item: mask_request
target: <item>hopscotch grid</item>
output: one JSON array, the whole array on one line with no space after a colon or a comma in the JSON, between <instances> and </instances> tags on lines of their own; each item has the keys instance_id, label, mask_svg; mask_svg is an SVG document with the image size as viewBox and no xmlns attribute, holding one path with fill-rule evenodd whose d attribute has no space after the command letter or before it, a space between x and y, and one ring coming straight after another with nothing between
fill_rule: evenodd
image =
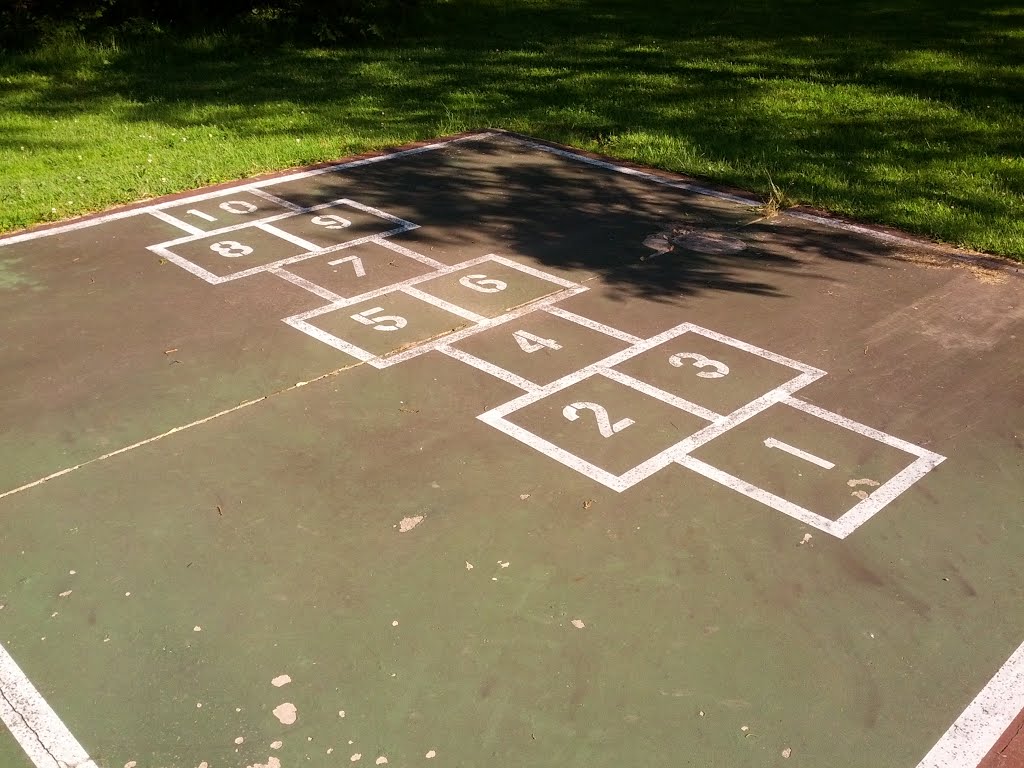
<instances>
[{"instance_id":1,"label":"hopscotch grid","mask_svg":"<svg viewBox=\"0 0 1024 768\"><path fill-rule=\"evenodd\" d=\"M964 759L975 764L983 758L1024 704L1024 643L1011 656L924 759L919 763L918 768L947 768L964 765ZM202 231L163 212L167 208L181 206L245 191L267 198L274 198L291 208L294 204L261 191L262 187L277 185L320 174L331 173L405 156L414 155L438 149L459 142L486 139L496 134L482 133L379 156L355 161L345 162L240 186L191 196L131 210L118 212L40 231L0 238L0 246L73 231L137 215L150 214L185 231L195 231L195 238L208 236L213 233ZM543 151L661 184L748 205L759 202L753 199L718 192L698 185L666 180L658 176L539 144L506 134L507 138ZM863 428L862 434L919 457L905 472L915 471L923 474L944 461L944 457L863 425L857 425ZM789 212L788 215L834 228L865 233L879 239L918 244L910 239L802 212ZM170 432L52 474L28 485L0 494L0 498L46 481L90 463L107 458L164 436ZM160 255L201 277L205 274L214 278L213 282L227 281L201 268L190 269L180 262L196 266L169 253ZM816 416L824 410L790 397L790 404ZM175 432L264 399L263 397L200 421L170 431ZM845 517L875 498L885 489L888 483L875 491L869 498L846 513ZM969 728L972 720L984 720L984 733L980 736ZM278 264L264 266L246 274L280 269ZM858 424L836 414L838 425ZM365 242L399 233L393 230L385 234L360 240ZM85 762L76 760L83 768L94 765L86 755ZM416 259L432 265L441 263L425 257ZM544 308L556 316L561 313L556 308ZM292 262L302 260L304 254L285 261ZM45 703L35 691L35 701ZM611 333L618 339L627 334ZM340 247L349 247L356 244L349 242ZM811 381L825 374L821 371ZM0 645L0 656L6 653ZM382 238L379 243L388 247ZM634 337L622 340L633 342ZM827 523L837 522L822 518ZM486 421L484 413L479 419ZM698 460L686 457L693 463ZM927 247L936 247L929 244L922 244ZM994 710L998 716L993 718Z\"/></svg>"},{"instance_id":2,"label":"hopscotch grid","mask_svg":"<svg viewBox=\"0 0 1024 768\"><path fill-rule=\"evenodd\" d=\"M449 265L419 253L413 250L387 239L383 239L378 244L393 251L394 252L431 267L436 270L446 269Z\"/></svg>"}]
</instances>

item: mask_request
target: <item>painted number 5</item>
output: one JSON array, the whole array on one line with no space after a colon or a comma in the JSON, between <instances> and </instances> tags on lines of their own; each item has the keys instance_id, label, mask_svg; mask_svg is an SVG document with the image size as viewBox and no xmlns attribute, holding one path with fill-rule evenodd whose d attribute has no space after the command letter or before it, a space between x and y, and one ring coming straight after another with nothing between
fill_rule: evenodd
<instances>
[{"instance_id":1,"label":"painted number 5","mask_svg":"<svg viewBox=\"0 0 1024 768\"><path fill-rule=\"evenodd\" d=\"M590 402L577 402L567 406L563 410L563 416L570 421L576 421L579 417L578 410L591 410L595 415L599 432L603 438L608 438L634 424L634 420L627 418L622 419L612 424L607 410L598 404Z\"/></svg>"},{"instance_id":2,"label":"painted number 5","mask_svg":"<svg viewBox=\"0 0 1024 768\"><path fill-rule=\"evenodd\" d=\"M698 369L709 368L714 368L710 371L700 370L696 375L702 378L713 379L722 378L729 374L730 370L728 366L721 362L707 358L705 356L695 353L682 352L671 356L668 360L673 367L683 367L683 360L693 360L692 365Z\"/></svg>"},{"instance_id":3,"label":"painted number 5","mask_svg":"<svg viewBox=\"0 0 1024 768\"><path fill-rule=\"evenodd\" d=\"M378 315L385 310L381 307L375 307L351 316L351 319L363 324L372 326L375 330L382 331L394 331L403 328L408 324L405 318L395 315Z\"/></svg>"},{"instance_id":4,"label":"painted number 5","mask_svg":"<svg viewBox=\"0 0 1024 768\"><path fill-rule=\"evenodd\" d=\"M459 281L461 285L476 291L483 293L494 293L502 291L508 287L506 283L500 280L487 278L485 274L475 274L462 277Z\"/></svg>"}]
</instances>

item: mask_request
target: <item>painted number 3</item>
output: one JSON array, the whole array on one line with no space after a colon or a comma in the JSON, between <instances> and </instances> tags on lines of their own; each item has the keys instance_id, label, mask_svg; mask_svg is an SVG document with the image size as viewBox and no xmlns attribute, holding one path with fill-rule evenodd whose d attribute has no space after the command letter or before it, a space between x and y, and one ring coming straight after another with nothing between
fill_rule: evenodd
<instances>
[{"instance_id":1,"label":"painted number 3","mask_svg":"<svg viewBox=\"0 0 1024 768\"><path fill-rule=\"evenodd\" d=\"M722 378L729 374L730 370L728 366L720 361L712 360L700 354L684 352L673 355L669 358L669 363L674 367L682 367L684 364L683 360L691 360L693 367L700 369L713 368L709 371L701 370L695 375L702 378L713 379Z\"/></svg>"},{"instance_id":2,"label":"painted number 3","mask_svg":"<svg viewBox=\"0 0 1024 768\"><path fill-rule=\"evenodd\" d=\"M613 424L606 409L600 405L592 402L577 402L567 406L563 410L563 416L570 421L576 421L579 417L579 410L589 410L594 413L599 432L603 438L608 438L634 424L634 420L627 418L621 419Z\"/></svg>"},{"instance_id":3,"label":"painted number 3","mask_svg":"<svg viewBox=\"0 0 1024 768\"><path fill-rule=\"evenodd\" d=\"M229 258L236 258L249 255L253 252L253 248L235 241L221 241L211 245L210 249L222 256Z\"/></svg>"}]
</instances>

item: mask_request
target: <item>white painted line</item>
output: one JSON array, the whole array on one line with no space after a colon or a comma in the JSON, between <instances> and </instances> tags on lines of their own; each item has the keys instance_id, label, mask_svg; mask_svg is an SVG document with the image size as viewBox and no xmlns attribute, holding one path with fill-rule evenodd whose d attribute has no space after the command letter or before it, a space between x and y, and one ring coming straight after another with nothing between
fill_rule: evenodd
<instances>
[{"instance_id":1,"label":"white painted line","mask_svg":"<svg viewBox=\"0 0 1024 768\"><path fill-rule=\"evenodd\" d=\"M387 237L407 231L407 228L400 227L380 234L366 236L312 252L306 252L290 257L225 275L219 276L161 246L149 246L148 249L189 272L212 284L220 284L268 271L319 256L325 255L371 242L384 243Z\"/></svg>"},{"instance_id":2,"label":"white painted line","mask_svg":"<svg viewBox=\"0 0 1024 768\"><path fill-rule=\"evenodd\" d=\"M475 323L483 322L486 318L478 314L458 306L447 301L431 295L411 286L400 289L405 294L435 306L448 312Z\"/></svg>"},{"instance_id":3,"label":"white painted line","mask_svg":"<svg viewBox=\"0 0 1024 768\"><path fill-rule=\"evenodd\" d=\"M305 212L307 209L302 206L285 199L272 194L260 188L251 188L246 190L251 194L288 209L295 212Z\"/></svg>"},{"instance_id":4,"label":"white painted line","mask_svg":"<svg viewBox=\"0 0 1024 768\"><path fill-rule=\"evenodd\" d=\"M438 270L447 269L448 265L389 240L382 239L378 244L395 252Z\"/></svg>"},{"instance_id":5,"label":"white painted line","mask_svg":"<svg viewBox=\"0 0 1024 768\"><path fill-rule=\"evenodd\" d=\"M95 463L109 459L177 433L193 428L264 401L271 397L289 392L307 385L338 374L353 367L353 365L346 365L319 375L308 381L298 382L282 389L244 402L211 415L173 428L164 432L60 470L18 487L0 493L0 499L32 488Z\"/></svg>"},{"instance_id":6,"label":"white painted line","mask_svg":"<svg viewBox=\"0 0 1024 768\"><path fill-rule=\"evenodd\" d=\"M671 405L711 422L724 418L722 415L646 383L614 369L602 369L600 372L603 376L641 392L651 397Z\"/></svg>"},{"instance_id":7,"label":"white painted line","mask_svg":"<svg viewBox=\"0 0 1024 768\"><path fill-rule=\"evenodd\" d=\"M582 316L559 307L552 306L545 309L544 311L550 314L572 322L628 343L633 344L638 344L644 342L641 338Z\"/></svg>"},{"instance_id":8,"label":"white painted line","mask_svg":"<svg viewBox=\"0 0 1024 768\"><path fill-rule=\"evenodd\" d=\"M841 516L835 522L835 534L840 538L846 538L883 508L908 489L945 459L937 456L935 459L923 457L918 459L872 492L867 498L861 501Z\"/></svg>"},{"instance_id":9,"label":"white painted line","mask_svg":"<svg viewBox=\"0 0 1024 768\"><path fill-rule=\"evenodd\" d=\"M284 269L276 268L268 271L269 272L326 300L334 302L344 299L337 294L302 277Z\"/></svg>"},{"instance_id":10,"label":"white painted line","mask_svg":"<svg viewBox=\"0 0 1024 768\"><path fill-rule=\"evenodd\" d=\"M232 187L179 198L148 206L114 212L101 216L81 220L44 230L38 230L0 238L0 247L79 230L118 220L169 208L193 204L204 200L236 194L240 191L252 192L265 187L279 185L327 173L335 173L359 167L438 150L459 143L484 140L495 135L491 131L434 143L406 150L402 150L369 158L341 162L321 168L307 170Z\"/></svg>"},{"instance_id":11,"label":"white painted line","mask_svg":"<svg viewBox=\"0 0 1024 768\"><path fill-rule=\"evenodd\" d=\"M293 317L282 320L287 324L315 339L353 357L362 362L371 362L376 356L369 352L301 319Z\"/></svg>"},{"instance_id":12,"label":"white painted line","mask_svg":"<svg viewBox=\"0 0 1024 768\"><path fill-rule=\"evenodd\" d=\"M882 443L919 457L934 460L936 465L945 459L942 456L878 430L835 413L811 404L795 397L789 397L785 403L790 406L833 423Z\"/></svg>"},{"instance_id":13,"label":"white painted line","mask_svg":"<svg viewBox=\"0 0 1024 768\"><path fill-rule=\"evenodd\" d=\"M566 288L574 288L580 284L543 271L521 263L517 261L492 253L486 255L486 259L499 263L511 268L549 282L551 282Z\"/></svg>"},{"instance_id":14,"label":"white painted line","mask_svg":"<svg viewBox=\"0 0 1024 768\"><path fill-rule=\"evenodd\" d=\"M96 764L0 643L0 721L5 724L32 762L38 768L98 768Z\"/></svg>"},{"instance_id":15,"label":"white painted line","mask_svg":"<svg viewBox=\"0 0 1024 768\"><path fill-rule=\"evenodd\" d=\"M195 236L201 236L205 234L203 230L160 210L148 210L149 215L153 216L163 221L187 232Z\"/></svg>"},{"instance_id":16,"label":"white painted line","mask_svg":"<svg viewBox=\"0 0 1024 768\"><path fill-rule=\"evenodd\" d=\"M1017 716L1024 708L1024 643L1016 650L921 761L916 768L961 768L978 765L992 749Z\"/></svg>"},{"instance_id":17,"label":"white painted line","mask_svg":"<svg viewBox=\"0 0 1024 768\"><path fill-rule=\"evenodd\" d=\"M254 226L256 228L280 238L301 248L308 253L321 252L323 248L300 237L286 231L278 228L270 224L261 223Z\"/></svg>"},{"instance_id":18,"label":"white painted line","mask_svg":"<svg viewBox=\"0 0 1024 768\"><path fill-rule=\"evenodd\" d=\"M526 314L543 309L547 305L570 297L589 289L582 286L570 289L566 289L521 306L503 315L493 318L486 318L477 324L424 343L382 360L370 362L377 368L386 368L429 352L441 345L451 345L468 337L519 318Z\"/></svg>"},{"instance_id":19,"label":"white painted line","mask_svg":"<svg viewBox=\"0 0 1024 768\"><path fill-rule=\"evenodd\" d=\"M587 157L574 152L537 143L521 137L503 133L503 137L529 147L562 157L622 174L639 178L667 187L693 192L700 195L720 199L750 207L760 207L764 201L755 197L735 195L710 188L702 185L669 179L647 172L606 161ZM974 261L977 257L967 252L947 246L925 242L876 230L871 228L799 211L785 210L781 215L819 224L834 229L864 234L878 240L939 251L962 259Z\"/></svg>"},{"instance_id":20,"label":"white painted line","mask_svg":"<svg viewBox=\"0 0 1024 768\"><path fill-rule=\"evenodd\" d=\"M772 437L770 437L764 440L764 445L769 448L776 448L796 457L825 469L831 470L835 467L834 463L814 455Z\"/></svg>"},{"instance_id":21,"label":"white painted line","mask_svg":"<svg viewBox=\"0 0 1024 768\"><path fill-rule=\"evenodd\" d=\"M697 193L703 195L749 206L756 206L760 205L764 202L757 198L734 195L716 190L700 185L665 178L652 173L585 156L570 151L533 142L517 136L506 135L506 137L531 148L618 173L654 182L660 185Z\"/></svg>"},{"instance_id":22,"label":"white painted line","mask_svg":"<svg viewBox=\"0 0 1024 768\"><path fill-rule=\"evenodd\" d=\"M699 460L690 455L682 455L675 458L678 464L743 495L826 533L841 538L838 534L833 521L745 481Z\"/></svg>"},{"instance_id":23,"label":"white painted line","mask_svg":"<svg viewBox=\"0 0 1024 768\"><path fill-rule=\"evenodd\" d=\"M539 390L539 385L507 370L459 349L454 348L447 344L436 346L436 351L458 360L528 392Z\"/></svg>"},{"instance_id":24,"label":"white painted line","mask_svg":"<svg viewBox=\"0 0 1024 768\"><path fill-rule=\"evenodd\" d=\"M826 375L825 371L788 357L783 356L765 349L711 330L697 326L692 327L693 332L753 354L784 366L793 368L809 374L816 374L816 378Z\"/></svg>"}]
</instances>

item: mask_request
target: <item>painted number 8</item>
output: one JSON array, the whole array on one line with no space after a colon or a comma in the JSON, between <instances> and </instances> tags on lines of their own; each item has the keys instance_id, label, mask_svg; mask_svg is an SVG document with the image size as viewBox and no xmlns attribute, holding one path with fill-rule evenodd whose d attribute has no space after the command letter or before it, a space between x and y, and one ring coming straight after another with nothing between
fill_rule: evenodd
<instances>
[{"instance_id":1,"label":"painted number 8","mask_svg":"<svg viewBox=\"0 0 1024 768\"><path fill-rule=\"evenodd\" d=\"M247 256L253 253L253 248L235 241L221 241L211 245L210 249L222 256L229 258L237 258L243 256Z\"/></svg>"}]
</instances>

